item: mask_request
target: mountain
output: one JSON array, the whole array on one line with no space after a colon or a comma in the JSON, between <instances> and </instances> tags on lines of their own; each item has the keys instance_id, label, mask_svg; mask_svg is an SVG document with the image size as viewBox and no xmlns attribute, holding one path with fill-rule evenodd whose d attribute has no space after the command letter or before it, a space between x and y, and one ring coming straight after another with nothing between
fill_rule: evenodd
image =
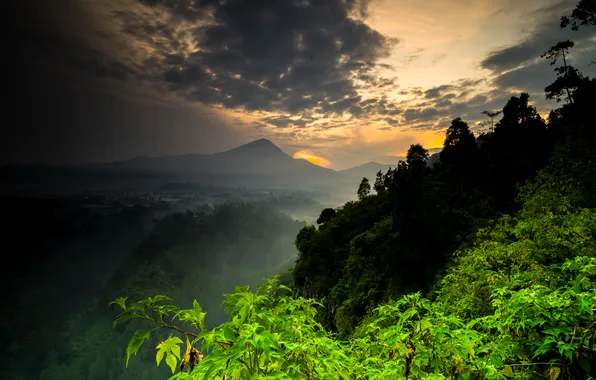
<instances>
[{"instance_id":1,"label":"mountain","mask_svg":"<svg viewBox=\"0 0 596 380\"><path fill-rule=\"evenodd\" d=\"M260 139L227 151L211 154L200 154L154 157L138 157L133 159L100 165L103 167L117 170L150 172L175 175L187 180L191 180L213 184L240 186L254 186L286 188L304 188L309 189L313 186L333 187L344 179L336 171L315 165L305 160L292 158L273 143L266 139Z\"/></svg>"},{"instance_id":2,"label":"mountain","mask_svg":"<svg viewBox=\"0 0 596 380\"><path fill-rule=\"evenodd\" d=\"M371 183L374 183L376 176L377 172L380 170L385 173L388 169L396 167L398 165L385 165L375 162L368 162L368 163L347 169L342 170L337 172L346 178L351 180L360 182L365 176Z\"/></svg>"}]
</instances>

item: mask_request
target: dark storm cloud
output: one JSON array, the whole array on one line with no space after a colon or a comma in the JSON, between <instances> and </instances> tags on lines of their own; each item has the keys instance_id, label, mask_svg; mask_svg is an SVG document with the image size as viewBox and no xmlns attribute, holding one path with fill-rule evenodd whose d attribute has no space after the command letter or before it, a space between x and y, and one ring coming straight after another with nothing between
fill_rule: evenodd
<instances>
[{"instance_id":1,"label":"dark storm cloud","mask_svg":"<svg viewBox=\"0 0 596 380\"><path fill-rule=\"evenodd\" d=\"M166 22L159 22L154 18L132 12L119 12L127 33L136 39L147 42L156 50L151 67L161 71L161 77L173 91L200 102L250 110L278 111L294 113L314 109L328 114L349 112L363 114L357 90L362 87L375 88L395 88L394 78L376 78L377 60L388 56L389 49L397 42L372 29L360 20L366 13L367 1L346 0L332 0L292 1L288 0L230 1L190 1L152 0L140 2L168 14Z\"/></svg>"},{"instance_id":2,"label":"dark storm cloud","mask_svg":"<svg viewBox=\"0 0 596 380\"><path fill-rule=\"evenodd\" d=\"M563 15L569 14L578 1L574 0L566 0L549 7L542 8L527 16L527 20L531 23L531 31L528 36L515 45L509 46L492 52L480 63L481 67L497 73L516 68L539 58L541 54L559 41L570 39L576 42L587 41L596 35L596 30L588 26L581 29L575 32L568 28L564 29L560 28L560 20Z\"/></svg>"}]
</instances>

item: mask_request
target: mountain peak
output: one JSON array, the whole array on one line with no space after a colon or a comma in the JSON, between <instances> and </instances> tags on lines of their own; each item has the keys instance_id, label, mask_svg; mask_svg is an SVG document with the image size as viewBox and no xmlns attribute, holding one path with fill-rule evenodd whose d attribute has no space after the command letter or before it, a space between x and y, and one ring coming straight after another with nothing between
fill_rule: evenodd
<instances>
[{"instance_id":1,"label":"mountain peak","mask_svg":"<svg viewBox=\"0 0 596 380\"><path fill-rule=\"evenodd\" d=\"M269 140L264 138L253 141L219 154L247 154L251 156L272 157L279 157L284 156L289 158L289 156L285 153L277 146Z\"/></svg>"},{"instance_id":2,"label":"mountain peak","mask_svg":"<svg viewBox=\"0 0 596 380\"><path fill-rule=\"evenodd\" d=\"M237 148L252 146L251 147L265 148L269 148L274 147L278 149L279 149L273 142L265 138L261 138L248 143L243 145Z\"/></svg>"},{"instance_id":3,"label":"mountain peak","mask_svg":"<svg viewBox=\"0 0 596 380\"><path fill-rule=\"evenodd\" d=\"M255 140L248 144L268 144L275 145L274 143L269 140L265 138L262 138Z\"/></svg>"}]
</instances>

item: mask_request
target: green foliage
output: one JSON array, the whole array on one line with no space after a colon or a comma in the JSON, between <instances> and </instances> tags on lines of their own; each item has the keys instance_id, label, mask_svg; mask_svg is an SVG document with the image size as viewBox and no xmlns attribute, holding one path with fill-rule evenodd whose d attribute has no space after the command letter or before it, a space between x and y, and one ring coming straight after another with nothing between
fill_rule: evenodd
<instances>
[{"instance_id":1,"label":"green foliage","mask_svg":"<svg viewBox=\"0 0 596 380\"><path fill-rule=\"evenodd\" d=\"M393 254L398 242L407 242L399 232L406 233L407 228L391 215L387 216L385 198L378 194L346 205L319 231L313 226L302 228L296 242L302 256L295 270L298 295L279 283L279 276L269 280L253 293L248 286L237 286L232 294L225 294L224 308L229 315L228 321L210 330L203 329L205 314L196 300L190 310L179 310L164 296L152 297L130 304L122 297L112 302L123 310L114 324L140 319L173 333L158 346L156 361L159 365L163 357L177 379L440 379L591 379L595 371L596 351L596 213L587 191L594 186L594 173L583 174L591 162L590 152L574 149L569 145L556 150L549 167L539 172L535 179L518 189L519 212L497 218L475 232L455 253L452 261L428 298L420 292L407 292L409 267L395 277L395 269L416 259L403 252L401 256ZM187 352L182 363L197 346L204 355L191 370L174 372L180 356L181 338L187 338ZM135 353L153 329L140 328L132 337L127 356ZM331 249L323 267L307 253L314 247ZM339 336L324 328L330 314ZM348 245L346 250L334 251L332 242L338 240ZM176 320L195 330L189 331L175 324ZM343 273L328 272L335 267L344 268ZM338 227L351 223L349 231ZM303 293L310 293L313 298L303 298ZM337 284L329 287L330 277Z\"/></svg>"},{"instance_id":2,"label":"green foliage","mask_svg":"<svg viewBox=\"0 0 596 380\"><path fill-rule=\"evenodd\" d=\"M177 364L177 360L181 360L180 351L180 345L184 342L178 337L174 336L170 336L164 341L157 345L157 349L156 360L158 367L165 355L167 365L169 366L173 375Z\"/></svg>"},{"instance_id":3,"label":"green foliage","mask_svg":"<svg viewBox=\"0 0 596 380\"><path fill-rule=\"evenodd\" d=\"M235 379L258 378L303 379L444 379L456 377L471 379L531 379L562 375L566 378L588 378L595 358L596 328L596 257L577 257L544 270L557 279L549 285L539 284L517 290L505 286L495 289L491 295L494 313L483 317L467 318L443 312L443 304L425 299L418 293L408 295L374 309L369 319L357 328L350 340L337 341L314 320L317 303L311 300L292 297L289 289L279 285L276 277L251 294L248 287L237 287L234 293L226 295L225 305L230 314L230 321L197 336L194 343L201 342L202 350L209 353L192 372L179 372L172 379ZM158 366L164 356L173 373L180 356L181 339L170 337L159 345L156 358ZM144 331L133 335L133 342ZM526 270L531 273L540 269Z\"/></svg>"}]
</instances>

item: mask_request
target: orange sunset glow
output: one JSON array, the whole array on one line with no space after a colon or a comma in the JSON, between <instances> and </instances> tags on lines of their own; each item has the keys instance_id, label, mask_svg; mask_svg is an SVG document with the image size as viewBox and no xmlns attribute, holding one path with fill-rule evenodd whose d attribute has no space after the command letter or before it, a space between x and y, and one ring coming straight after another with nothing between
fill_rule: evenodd
<instances>
[{"instance_id":1,"label":"orange sunset glow","mask_svg":"<svg viewBox=\"0 0 596 380\"><path fill-rule=\"evenodd\" d=\"M319 166L325 167L329 167L331 166L331 162L323 158L310 153L306 151L299 151L299 152L294 153L293 158L299 159L303 159L312 163Z\"/></svg>"}]
</instances>

